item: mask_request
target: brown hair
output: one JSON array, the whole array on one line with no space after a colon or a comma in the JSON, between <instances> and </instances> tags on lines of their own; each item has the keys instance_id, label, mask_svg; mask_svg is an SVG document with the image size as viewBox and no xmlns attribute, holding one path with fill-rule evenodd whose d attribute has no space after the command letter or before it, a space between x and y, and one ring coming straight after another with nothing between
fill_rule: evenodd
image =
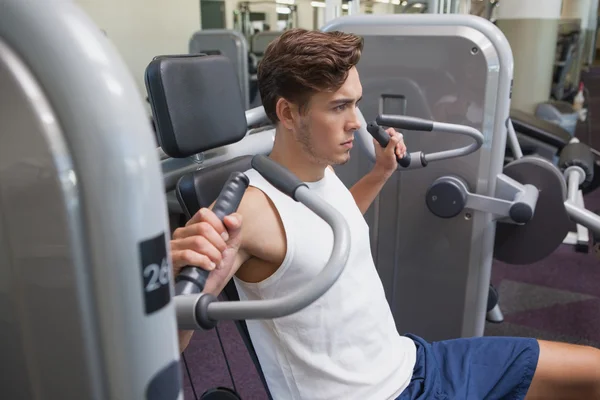
<instances>
[{"instance_id":1,"label":"brown hair","mask_svg":"<svg viewBox=\"0 0 600 400\"><path fill-rule=\"evenodd\" d=\"M257 73L259 90L264 108L267 115L273 123L279 122L276 113L276 104L280 97L299 105L301 111L305 109L312 94L322 91L334 91L339 89L347 78L350 69L358 63L363 47L363 39L356 35L339 32L323 32L314 30L292 29L284 32L277 38L269 44L259 65Z\"/></svg>"}]
</instances>

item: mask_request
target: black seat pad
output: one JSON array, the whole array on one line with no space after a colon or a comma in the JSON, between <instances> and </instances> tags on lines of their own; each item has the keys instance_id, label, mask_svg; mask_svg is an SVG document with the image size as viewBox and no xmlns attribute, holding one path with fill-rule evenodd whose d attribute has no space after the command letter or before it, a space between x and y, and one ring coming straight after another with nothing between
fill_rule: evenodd
<instances>
[{"instance_id":1,"label":"black seat pad","mask_svg":"<svg viewBox=\"0 0 600 400\"><path fill-rule=\"evenodd\" d=\"M515 131L524 135L526 135L550 145L556 147L560 150L567 145L572 138L568 131L567 131L558 125L538 118L531 114L511 108L510 115Z\"/></svg>"}]
</instances>

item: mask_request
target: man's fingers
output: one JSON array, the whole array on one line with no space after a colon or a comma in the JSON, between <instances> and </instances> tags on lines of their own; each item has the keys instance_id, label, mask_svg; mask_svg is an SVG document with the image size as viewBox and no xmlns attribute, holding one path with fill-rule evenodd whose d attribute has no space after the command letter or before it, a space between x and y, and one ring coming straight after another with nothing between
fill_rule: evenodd
<instances>
[{"instance_id":1,"label":"man's fingers","mask_svg":"<svg viewBox=\"0 0 600 400\"><path fill-rule=\"evenodd\" d=\"M238 248L241 243L241 235L242 218L240 214L235 213L225 217L223 221L227 228L229 233L229 237L228 246L235 248Z\"/></svg>"},{"instance_id":2,"label":"man's fingers","mask_svg":"<svg viewBox=\"0 0 600 400\"><path fill-rule=\"evenodd\" d=\"M385 148L394 152L397 157L403 158L406 152L406 147L403 140L403 134L398 132L393 128L389 128L385 131L390 135L390 140L391 146Z\"/></svg>"},{"instance_id":3,"label":"man's fingers","mask_svg":"<svg viewBox=\"0 0 600 400\"><path fill-rule=\"evenodd\" d=\"M399 158L403 158L405 156L406 152L406 147L403 141L401 141L397 144L396 149L396 153Z\"/></svg>"},{"instance_id":4,"label":"man's fingers","mask_svg":"<svg viewBox=\"0 0 600 400\"><path fill-rule=\"evenodd\" d=\"M222 235L225 241L228 239L227 232L223 224L216 215L213 211L207 208L202 208L185 224L188 226L201 222L207 222L217 231L219 235Z\"/></svg>"},{"instance_id":5,"label":"man's fingers","mask_svg":"<svg viewBox=\"0 0 600 400\"><path fill-rule=\"evenodd\" d=\"M195 224L200 222L203 221L203 216L208 209L206 208L202 208L197 212L187 221L186 226Z\"/></svg>"},{"instance_id":6,"label":"man's fingers","mask_svg":"<svg viewBox=\"0 0 600 400\"><path fill-rule=\"evenodd\" d=\"M222 235L221 235L207 222L203 221L198 223L180 228L174 233L173 238L177 240L182 239L189 237L196 236L200 236L204 237L217 248L221 252L225 251L226 247L226 243Z\"/></svg>"},{"instance_id":7,"label":"man's fingers","mask_svg":"<svg viewBox=\"0 0 600 400\"><path fill-rule=\"evenodd\" d=\"M222 257L222 253L214 246L204 237L200 236L191 236L183 239L175 240L171 242L171 246L173 251L182 250L191 250L198 253L206 256L213 262L218 265L221 261Z\"/></svg>"},{"instance_id":8,"label":"man's fingers","mask_svg":"<svg viewBox=\"0 0 600 400\"><path fill-rule=\"evenodd\" d=\"M388 151L390 153L395 153L397 147L400 142L401 138L397 135L395 135L390 137L390 140L387 146L386 147L386 151Z\"/></svg>"},{"instance_id":9,"label":"man's fingers","mask_svg":"<svg viewBox=\"0 0 600 400\"><path fill-rule=\"evenodd\" d=\"M236 212L225 217L223 221L227 229L230 233L231 234L235 231L239 230L241 228L242 220L242 216Z\"/></svg>"},{"instance_id":10,"label":"man's fingers","mask_svg":"<svg viewBox=\"0 0 600 400\"><path fill-rule=\"evenodd\" d=\"M195 266L203 269L208 271L212 271L216 266L216 264L206 256L189 249L185 249L181 250L172 250L172 256L175 276L179 273L184 266Z\"/></svg>"}]
</instances>

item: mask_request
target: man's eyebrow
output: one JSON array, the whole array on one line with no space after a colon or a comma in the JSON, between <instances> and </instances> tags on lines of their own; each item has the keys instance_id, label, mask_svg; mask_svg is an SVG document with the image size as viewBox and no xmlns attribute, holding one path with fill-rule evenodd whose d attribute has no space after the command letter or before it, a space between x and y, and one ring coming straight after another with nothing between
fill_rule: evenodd
<instances>
[{"instance_id":1,"label":"man's eyebrow","mask_svg":"<svg viewBox=\"0 0 600 400\"><path fill-rule=\"evenodd\" d=\"M342 98L340 99L334 100L330 102L330 104L335 105L340 105L354 102L356 100L352 98ZM357 103L362 99L362 95L356 102Z\"/></svg>"}]
</instances>

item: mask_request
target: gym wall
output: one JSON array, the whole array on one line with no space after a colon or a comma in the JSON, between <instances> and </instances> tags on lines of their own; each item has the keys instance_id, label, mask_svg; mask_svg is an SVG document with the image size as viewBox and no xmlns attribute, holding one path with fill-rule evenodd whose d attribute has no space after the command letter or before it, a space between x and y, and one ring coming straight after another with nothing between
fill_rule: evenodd
<instances>
[{"instance_id":1,"label":"gym wall","mask_svg":"<svg viewBox=\"0 0 600 400\"><path fill-rule=\"evenodd\" d=\"M146 99L146 91L144 83L144 70L153 57L160 54L188 53L188 42L193 33L199 29L200 25L199 0L75 0L97 25L105 31L110 41L114 44L130 70L137 84L141 96Z\"/></svg>"}]
</instances>

